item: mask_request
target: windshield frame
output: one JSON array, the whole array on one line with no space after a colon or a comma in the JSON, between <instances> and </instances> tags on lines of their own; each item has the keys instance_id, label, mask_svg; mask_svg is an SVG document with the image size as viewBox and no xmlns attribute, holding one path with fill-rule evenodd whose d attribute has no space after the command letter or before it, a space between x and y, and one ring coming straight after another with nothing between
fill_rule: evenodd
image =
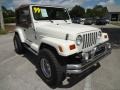
<instances>
[{"instance_id":1,"label":"windshield frame","mask_svg":"<svg viewBox=\"0 0 120 90\"><path fill-rule=\"evenodd\" d=\"M35 20L37 21L42 20L70 20L70 16L67 9L66 8L58 7L52 7L48 6L50 7L38 6L32 6L31 8L31 12L34 19ZM36 19L34 15L33 8L33 7L37 7L45 9L47 8L60 9L62 10L63 8L64 13L66 11L67 16L66 17L61 19L57 19L49 18L49 16L45 18L44 17L39 19Z\"/></svg>"}]
</instances>

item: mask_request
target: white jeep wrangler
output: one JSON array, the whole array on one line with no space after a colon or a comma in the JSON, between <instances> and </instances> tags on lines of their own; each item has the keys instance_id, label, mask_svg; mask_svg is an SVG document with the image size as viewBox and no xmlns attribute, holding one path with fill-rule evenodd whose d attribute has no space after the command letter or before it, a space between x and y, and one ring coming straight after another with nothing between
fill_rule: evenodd
<instances>
[{"instance_id":1,"label":"white jeep wrangler","mask_svg":"<svg viewBox=\"0 0 120 90\"><path fill-rule=\"evenodd\" d=\"M41 74L42 79L49 85L52 86L56 86L59 84L65 79L66 75L80 74L87 70L99 62L100 59L110 54L111 52L111 46L109 42L108 41L109 39L107 33L103 33L100 29L88 26L77 24L72 23L69 15L67 10L63 8L59 7L44 6L36 5L23 5L16 9L16 29L15 33L14 40L15 51L20 54L24 53L25 48L32 52L39 57L38 60L38 64L39 70Z\"/></svg>"}]
</instances>

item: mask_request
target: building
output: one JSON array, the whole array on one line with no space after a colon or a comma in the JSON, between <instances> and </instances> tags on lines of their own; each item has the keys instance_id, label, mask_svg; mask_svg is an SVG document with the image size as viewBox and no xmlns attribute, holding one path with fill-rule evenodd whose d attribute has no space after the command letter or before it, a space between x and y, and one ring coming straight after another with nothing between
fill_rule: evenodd
<instances>
[{"instance_id":1,"label":"building","mask_svg":"<svg viewBox=\"0 0 120 90\"><path fill-rule=\"evenodd\" d=\"M120 6L114 5L109 5L107 6L108 12L108 17L110 21L120 21Z\"/></svg>"}]
</instances>

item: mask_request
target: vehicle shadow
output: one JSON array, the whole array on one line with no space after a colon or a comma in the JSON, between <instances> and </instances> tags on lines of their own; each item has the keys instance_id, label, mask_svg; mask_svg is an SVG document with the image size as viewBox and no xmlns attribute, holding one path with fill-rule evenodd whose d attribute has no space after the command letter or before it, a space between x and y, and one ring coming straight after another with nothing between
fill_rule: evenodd
<instances>
[{"instance_id":1,"label":"vehicle shadow","mask_svg":"<svg viewBox=\"0 0 120 90\"><path fill-rule=\"evenodd\" d=\"M102 30L103 32L108 33L111 45L113 46L111 47L115 49L120 48L120 28L102 28Z\"/></svg>"},{"instance_id":2,"label":"vehicle shadow","mask_svg":"<svg viewBox=\"0 0 120 90\"><path fill-rule=\"evenodd\" d=\"M56 88L68 88L72 87L84 79L89 75L100 67L100 64L96 64L98 65L92 67L83 73L79 75L69 75L69 79L67 80L68 82L68 84L64 85L61 83L61 85L57 87L55 87ZM28 60L35 66L37 70L36 69L36 73L43 81L44 83L44 81L41 76L41 73L39 71L39 66L37 62L38 62L38 57L27 50L25 50L25 52L23 56L24 57L28 59L26 60ZM51 87L48 85L48 86L53 89L55 88L53 87ZM46 84L47 84L47 83L46 82Z\"/></svg>"}]
</instances>

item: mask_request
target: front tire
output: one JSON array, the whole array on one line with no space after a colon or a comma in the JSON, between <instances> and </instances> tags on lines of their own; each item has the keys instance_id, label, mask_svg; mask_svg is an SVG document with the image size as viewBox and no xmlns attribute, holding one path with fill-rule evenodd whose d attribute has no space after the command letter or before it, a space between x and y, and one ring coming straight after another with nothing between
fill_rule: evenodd
<instances>
[{"instance_id":1,"label":"front tire","mask_svg":"<svg viewBox=\"0 0 120 90\"><path fill-rule=\"evenodd\" d=\"M21 41L18 35L19 34L15 34L13 41L14 41L14 45L16 53L21 54L24 52L24 49Z\"/></svg>"},{"instance_id":2,"label":"front tire","mask_svg":"<svg viewBox=\"0 0 120 90\"><path fill-rule=\"evenodd\" d=\"M55 88L61 84L63 79L63 74L64 76L63 71L64 69L63 68L58 62L54 54L48 49L42 49L41 51L40 49L39 58L39 62L38 60L39 64L38 62L39 65L38 66L40 71L41 77L46 83L46 85L47 83L50 87Z\"/></svg>"}]
</instances>

